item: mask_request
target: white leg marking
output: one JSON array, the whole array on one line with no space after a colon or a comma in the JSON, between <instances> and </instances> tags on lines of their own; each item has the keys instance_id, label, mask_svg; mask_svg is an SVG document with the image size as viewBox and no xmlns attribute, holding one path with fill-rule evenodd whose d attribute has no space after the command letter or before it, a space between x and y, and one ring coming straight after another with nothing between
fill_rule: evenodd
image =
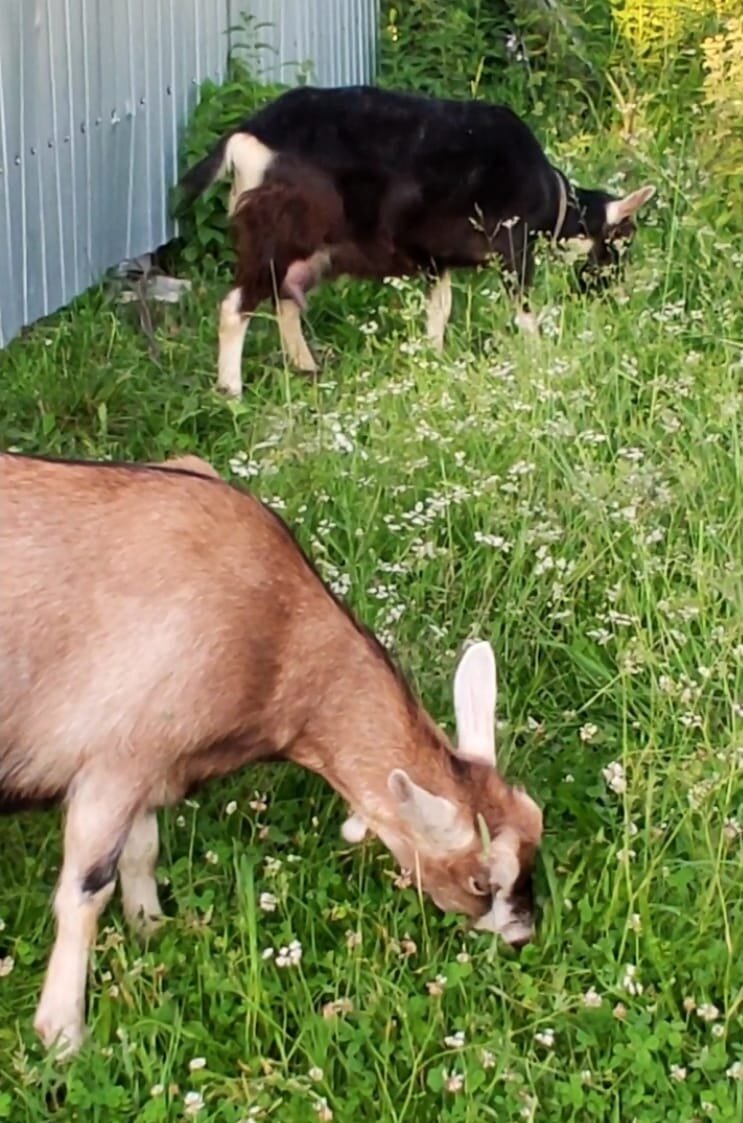
<instances>
[{"instance_id":1,"label":"white leg marking","mask_svg":"<svg viewBox=\"0 0 743 1123\"><path fill-rule=\"evenodd\" d=\"M145 935L155 930L162 917L154 871L158 853L158 827L156 813L143 813L134 820L119 861L119 872L124 913L129 924L137 931Z\"/></svg>"},{"instance_id":2,"label":"white leg marking","mask_svg":"<svg viewBox=\"0 0 743 1123\"><path fill-rule=\"evenodd\" d=\"M361 817L357 813L352 813L350 817L341 825L341 834L345 841L352 844L359 843L363 840L367 833L367 826Z\"/></svg>"},{"instance_id":3,"label":"white leg marking","mask_svg":"<svg viewBox=\"0 0 743 1123\"><path fill-rule=\"evenodd\" d=\"M519 309L516 314L514 321L519 330L531 335L535 335L539 334L538 322L534 313L523 309Z\"/></svg>"},{"instance_id":4,"label":"white leg marking","mask_svg":"<svg viewBox=\"0 0 743 1123\"><path fill-rule=\"evenodd\" d=\"M108 785L90 783L79 786L69 806L65 825L63 866L55 895L56 937L33 1025L47 1048L56 1044L61 1056L75 1052L83 1040L85 993L89 952L95 938L98 917L112 895L115 884L115 870L109 883L95 892L84 892L83 885L86 876L100 864L104 867L127 824L128 814Z\"/></svg>"},{"instance_id":5,"label":"white leg marking","mask_svg":"<svg viewBox=\"0 0 743 1123\"><path fill-rule=\"evenodd\" d=\"M249 320L249 316L240 312L241 292L240 288L234 288L220 304L219 331L218 376L217 387L229 396L239 398L242 393L242 383L241 370L243 343Z\"/></svg>"},{"instance_id":6,"label":"white leg marking","mask_svg":"<svg viewBox=\"0 0 743 1123\"><path fill-rule=\"evenodd\" d=\"M445 331L451 314L452 304L451 275L447 269L438 279L429 293L427 305L427 337L436 350L443 351Z\"/></svg>"},{"instance_id":7,"label":"white leg marking","mask_svg":"<svg viewBox=\"0 0 743 1123\"><path fill-rule=\"evenodd\" d=\"M317 372L317 365L304 337L302 330L300 309L293 300L279 299L277 307L277 317L282 347L290 363L300 371L313 374Z\"/></svg>"}]
</instances>

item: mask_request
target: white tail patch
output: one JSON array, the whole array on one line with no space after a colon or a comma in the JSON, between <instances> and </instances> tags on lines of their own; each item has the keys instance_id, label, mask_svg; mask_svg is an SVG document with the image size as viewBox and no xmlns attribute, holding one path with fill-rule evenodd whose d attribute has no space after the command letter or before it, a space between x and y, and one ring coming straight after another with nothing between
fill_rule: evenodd
<instances>
[{"instance_id":1,"label":"white tail patch","mask_svg":"<svg viewBox=\"0 0 743 1123\"><path fill-rule=\"evenodd\" d=\"M618 200L613 200L606 204L606 221L609 226L616 226L625 219L633 215L646 203L652 198L656 190L653 185L647 185Z\"/></svg>"},{"instance_id":2,"label":"white tail patch","mask_svg":"<svg viewBox=\"0 0 743 1123\"><path fill-rule=\"evenodd\" d=\"M228 211L233 214L237 203L243 192L252 190L261 185L267 170L276 154L249 133L239 132L232 135L228 141L225 150L224 171L232 174L233 180L230 192Z\"/></svg>"},{"instance_id":3,"label":"white tail patch","mask_svg":"<svg viewBox=\"0 0 743 1123\"><path fill-rule=\"evenodd\" d=\"M459 755L494 768L496 763L495 742L495 712L497 697L497 682L495 656L489 642L480 642L468 647L460 661L454 678L454 697Z\"/></svg>"}]
</instances>

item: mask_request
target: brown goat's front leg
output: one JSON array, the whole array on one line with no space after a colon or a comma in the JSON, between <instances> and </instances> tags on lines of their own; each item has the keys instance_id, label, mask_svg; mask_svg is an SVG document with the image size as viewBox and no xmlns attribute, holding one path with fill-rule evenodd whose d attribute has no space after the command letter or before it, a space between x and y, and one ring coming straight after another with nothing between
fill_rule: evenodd
<instances>
[{"instance_id":1,"label":"brown goat's front leg","mask_svg":"<svg viewBox=\"0 0 743 1123\"><path fill-rule=\"evenodd\" d=\"M249 314L242 312L242 290L238 287L230 291L220 305L219 330L218 374L217 386L219 390L231 397L240 398L242 393L242 355L244 340L249 320Z\"/></svg>"},{"instance_id":2,"label":"brown goat's front leg","mask_svg":"<svg viewBox=\"0 0 743 1123\"><path fill-rule=\"evenodd\" d=\"M122 782L98 777L78 783L69 803L64 831L64 861L54 900L56 922L56 937L34 1023L35 1028L47 1047L56 1046L61 1057L75 1052L83 1041L85 1020L85 995L89 953L95 939L98 918L113 893L119 857L135 813L130 801L122 798Z\"/></svg>"},{"instance_id":3,"label":"brown goat's front leg","mask_svg":"<svg viewBox=\"0 0 743 1123\"><path fill-rule=\"evenodd\" d=\"M146 812L137 816L132 824L118 864L124 914L131 927L140 934L145 936L156 930L162 917L154 871L158 853L158 826L156 812Z\"/></svg>"}]
</instances>

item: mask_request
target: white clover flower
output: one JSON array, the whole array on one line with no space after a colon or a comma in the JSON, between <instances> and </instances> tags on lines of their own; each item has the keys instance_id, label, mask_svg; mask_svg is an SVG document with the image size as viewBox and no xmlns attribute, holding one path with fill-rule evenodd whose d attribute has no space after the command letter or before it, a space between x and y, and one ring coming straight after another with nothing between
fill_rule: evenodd
<instances>
[{"instance_id":1,"label":"white clover flower","mask_svg":"<svg viewBox=\"0 0 743 1123\"><path fill-rule=\"evenodd\" d=\"M312 1066L308 1072L308 1077L312 1082L317 1083L323 1080L324 1074L323 1069L318 1066Z\"/></svg>"},{"instance_id":2,"label":"white clover flower","mask_svg":"<svg viewBox=\"0 0 743 1123\"><path fill-rule=\"evenodd\" d=\"M261 892L259 899L259 906L262 911L267 912L273 912L276 910L278 902L277 897L273 894L269 892Z\"/></svg>"},{"instance_id":3,"label":"white clover flower","mask_svg":"<svg viewBox=\"0 0 743 1123\"><path fill-rule=\"evenodd\" d=\"M189 1071L195 1071L200 1070L206 1067L206 1057L194 1057L189 1063Z\"/></svg>"},{"instance_id":4,"label":"white clover flower","mask_svg":"<svg viewBox=\"0 0 743 1123\"><path fill-rule=\"evenodd\" d=\"M625 966L624 974L621 985L631 996L638 996L642 994L644 989L641 983L636 979L637 969L635 965L629 964Z\"/></svg>"},{"instance_id":5,"label":"white clover flower","mask_svg":"<svg viewBox=\"0 0 743 1123\"><path fill-rule=\"evenodd\" d=\"M537 1043L548 1049L553 1049L555 1042L555 1033L553 1029L549 1028L534 1034L534 1038Z\"/></svg>"},{"instance_id":6,"label":"white clover flower","mask_svg":"<svg viewBox=\"0 0 743 1123\"><path fill-rule=\"evenodd\" d=\"M447 984L446 976L438 974L433 981L429 981L426 985L426 987L430 996L435 997L440 996Z\"/></svg>"},{"instance_id":7,"label":"white clover flower","mask_svg":"<svg viewBox=\"0 0 743 1123\"><path fill-rule=\"evenodd\" d=\"M152 1086L150 1090L150 1096L153 1098L157 1098L163 1095L164 1091L164 1086L161 1082Z\"/></svg>"},{"instance_id":8,"label":"white clover flower","mask_svg":"<svg viewBox=\"0 0 743 1123\"><path fill-rule=\"evenodd\" d=\"M582 996L582 1005L588 1008L599 1008L602 1004L603 1000L594 987L590 987Z\"/></svg>"},{"instance_id":9,"label":"white clover flower","mask_svg":"<svg viewBox=\"0 0 743 1123\"><path fill-rule=\"evenodd\" d=\"M743 1062L739 1060L733 1063L726 1071L726 1076L731 1079L738 1081L743 1080Z\"/></svg>"},{"instance_id":10,"label":"white clover flower","mask_svg":"<svg viewBox=\"0 0 743 1123\"><path fill-rule=\"evenodd\" d=\"M680 1066L676 1064L672 1064L669 1070L669 1074L671 1079L679 1083L684 1081L687 1076L687 1068L684 1066Z\"/></svg>"},{"instance_id":11,"label":"white clover flower","mask_svg":"<svg viewBox=\"0 0 743 1123\"><path fill-rule=\"evenodd\" d=\"M15 959L9 955L3 958L0 958L0 978L8 977L13 970L15 965Z\"/></svg>"},{"instance_id":12,"label":"white clover flower","mask_svg":"<svg viewBox=\"0 0 743 1123\"><path fill-rule=\"evenodd\" d=\"M233 800L228 802L225 808L225 812L227 816L231 816L236 812L237 808L237 802Z\"/></svg>"},{"instance_id":13,"label":"white clover flower","mask_svg":"<svg viewBox=\"0 0 743 1123\"><path fill-rule=\"evenodd\" d=\"M186 1115L190 1116L194 1116L205 1106L203 1096L197 1091L188 1091L184 1097L184 1110Z\"/></svg>"},{"instance_id":14,"label":"white clover flower","mask_svg":"<svg viewBox=\"0 0 743 1123\"><path fill-rule=\"evenodd\" d=\"M586 723L581 728L579 732L580 739L585 743L589 743L594 740L599 731L597 726L592 723Z\"/></svg>"},{"instance_id":15,"label":"white clover flower","mask_svg":"<svg viewBox=\"0 0 743 1123\"><path fill-rule=\"evenodd\" d=\"M319 1119L324 1123L329 1123L333 1118L333 1113L325 1097L319 1097L314 1104L314 1109Z\"/></svg>"},{"instance_id":16,"label":"white clover flower","mask_svg":"<svg viewBox=\"0 0 743 1123\"><path fill-rule=\"evenodd\" d=\"M281 968L298 966L302 958L302 948L301 943L297 940L292 940L289 945L281 947L275 959L277 966Z\"/></svg>"},{"instance_id":17,"label":"white clover flower","mask_svg":"<svg viewBox=\"0 0 743 1123\"><path fill-rule=\"evenodd\" d=\"M347 998L341 998L324 1004L322 1008L322 1014L325 1019L330 1019L338 1016L342 1016L353 1012L354 1008L353 1002Z\"/></svg>"},{"instance_id":18,"label":"white clover flower","mask_svg":"<svg viewBox=\"0 0 743 1123\"><path fill-rule=\"evenodd\" d=\"M616 794L624 794L627 789L627 782L624 767L619 761L612 761L606 767L602 769L602 774L609 788Z\"/></svg>"},{"instance_id":19,"label":"white clover flower","mask_svg":"<svg viewBox=\"0 0 743 1123\"><path fill-rule=\"evenodd\" d=\"M447 1048L452 1049L460 1049L464 1047L465 1041L465 1032L460 1030L452 1034L444 1037L444 1043Z\"/></svg>"},{"instance_id":20,"label":"white clover flower","mask_svg":"<svg viewBox=\"0 0 743 1123\"><path fill-rule=\"evenodd\" d=\"M261 954L261 958L264 960L268 960L273 958L275 954L275 951L273 947L269 946L264 949Z\"/></svg>"},{"instance_id":21,"label":"white clover flower","mask_svg":"<svg viewBox=\"0 0 743 1123\"><path fill-rule=\"evenodd\" d=\"M208 850L205 855L205 858L208 863L214 865L218 864L219 858L217 854L212 850Z\"/></svg>"},{"instance_id":22,"label":"white clover flower","mask_svg":"<svg viewBox=\"0 0 743 1123\"><path fill-rule=\"evenodd\" d=\"M696 1012L701 1019L707 1022L715 1021L719 1017L720 1011L713 1003L703 1003L698 1006Z\"/></svg>"},{"instance_id":23,"label":"white clover flower","mask_svg":"<svg viewBox=\"0 0 743 1123\"><path fill-rule=\"evenodd\" d=\"M480 1059L482 1067L487 1070L495 1067L496 1063L496 1058L492 1051L483 1048L480 1053Z\"/></svg>"},{"instance_id":24,"label":"white clover flower","mask_svg":"<svg viewBox=\"0 0 743 1123\"><path fill-rule=\"evenodd\" d=\"M500 550L505 553L509 552L512 548L512 544L502 536L480 532L474 532L474 539L478 544L487 545L494 549Z\"/></svg>"},{"instance_id":25,"label":"white clover flower","mask_svg":"<svg viewBox=\"0 0 743 1123\"><path fill-rule=\"evenodd\" d=\"M443 1085L445 1090L452 1094L456 1094L460 1092L464 1086L464 1075L454 1072L449 1072L445 1068L443 1071Z\"/></svg>"}]
</instances>

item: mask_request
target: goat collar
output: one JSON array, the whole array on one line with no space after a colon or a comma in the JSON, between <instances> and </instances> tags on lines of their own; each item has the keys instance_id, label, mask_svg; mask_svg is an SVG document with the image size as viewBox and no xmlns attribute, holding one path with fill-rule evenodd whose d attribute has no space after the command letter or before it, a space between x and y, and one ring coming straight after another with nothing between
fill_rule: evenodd
<instances>
[{"instance_id":1,"label":"goat collar","mask_svg":"<svg viewBox=\"0 0 743 1123\"><path fill-rule=\"evenodd\" d=\"M554 169L559 191L559 198L558 213L552 237L553 245L556 245L564 226L567 213L568 203L567 192L563 176L560 172Z\"/></svg>"}]
</instances>

